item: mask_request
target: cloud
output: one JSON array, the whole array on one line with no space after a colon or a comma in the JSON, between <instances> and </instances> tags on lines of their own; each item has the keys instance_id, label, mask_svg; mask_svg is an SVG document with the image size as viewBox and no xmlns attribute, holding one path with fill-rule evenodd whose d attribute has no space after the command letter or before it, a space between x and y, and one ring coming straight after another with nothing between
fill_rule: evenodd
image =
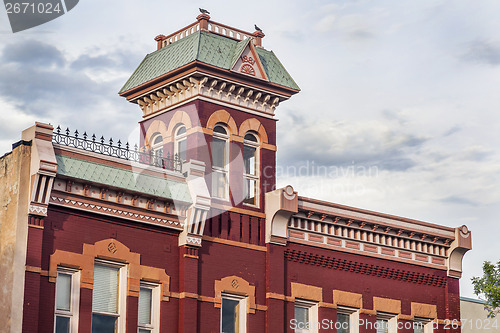
<instances>
[{"instance_id":1,"label":"cloud","mask_svg":"<svg viewBox=\"0 0 500 333\"><path fill-rule=\"evenodd\" d=\"M484 40L477 40L468 44L465 52L460 57L465 60L478 63L483 64L495 66L500 64L500 43Z\"/></svg>"},{"instance_id":2,"label":"cloud","mask_svg":"<svg viewBox=\"0 0 500 333\"><path fill-rule=\"evenodd\" d=\"M3 53L1 58L4 66L7 64L17 64L22 66L35 67L42 67L53 66L60 67L64 66L65 62L64 56L57 48L52 45L46 44L36 40L24 40L20 42L7 45L3 48Z\"/></svg>"},{"instance_id":3,"label":"cloud","mask_svg":"<svg viewBox=\"0 0 500 333\"><path fill-rule=\"evenodd\" d=\"M0 71L2 75L0 82L0 100L3 107L12 110L8 116L19 119L17 129L30 126L34 120L47 122L84 131L103 133L106 138L120 136L132 130L141 114L140 110L117 95L120 88L138 63L132 64L138 55L134 53L129 54L113 47L107 52L101 50L101 54L93 55L86 53L77 54L73 62L57 47L49 43L31 40L21 40L7 45L0 52Z\"/></svg>"},{"instance_id":4,"label":"cloud","mask_svg":"<svg viewBox=\"0 0 500 333\"><path fill-rule=\"evenodd\" d=\"M403 120L366 120L354 122L319 121L304 118L293 113L281 120L286 124L280 125L288 129L280 146L279 163L285 165L299 165L307 161L313 161L320 165L331 166L352 165L350 164L373 166L383 169L398 171L407 170L415 165L413 155L428 139L420 134L415 134L400 126L393 126Z\"/></svg>"}]
</instances>

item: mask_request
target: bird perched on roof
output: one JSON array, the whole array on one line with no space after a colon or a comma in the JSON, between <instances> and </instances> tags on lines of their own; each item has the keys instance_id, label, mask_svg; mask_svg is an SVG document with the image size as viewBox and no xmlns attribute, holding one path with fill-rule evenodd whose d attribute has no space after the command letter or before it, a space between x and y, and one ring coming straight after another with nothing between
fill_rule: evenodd
<instances>
[{"instance_id":1,"label":"bird perched on roof","mask_svg":"<svg viewBox=\"0 0 500 333\"><path fill-rule=\"evenodd\" d=\"M258 27L258 26L254 24L255 29L260 32L262 32L262 29Z\"/></svg>"},{"instance_id":2,"label":"bird perched on roof","mask_svg":"<svg viewBox=\"0 0 500 333\"><path fill-rule=\"evenodd\" d=\"M210 14L210 12L202 8L199 8L199 11L203 14Z\"/></svg>"}]
</instances>

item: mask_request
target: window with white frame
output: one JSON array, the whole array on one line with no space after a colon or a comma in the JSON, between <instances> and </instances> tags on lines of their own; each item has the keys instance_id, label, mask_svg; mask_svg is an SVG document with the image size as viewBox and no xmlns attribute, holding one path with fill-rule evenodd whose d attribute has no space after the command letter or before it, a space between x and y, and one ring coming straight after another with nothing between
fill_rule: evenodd
<instances>
[{"instance_id":1,"label":"window with white frame","mask_svg":"<svg viewBox=\"0 0 500 333\"><path fill-rule=\"evenodd\" d=\"M151 283L145 282L141 282L140 287L138 306L138 333L159 333L160 317L160 289L159 285Z\"/></svg>"},{"instance_id":2,"label":"window with white frame","mask_svg":"<svg viewBox=\"0 0 500 333\"><path fill-rule=\"evenodd\" d=\"M337 318L335 326L337 333L359 333L359 324L358 326L359 318L359 313L358 309L351 308L347 307L339 306L337 308Z\"/></svg>"},{"instance_id":3,"label":"window with white frame","mask_svg":"<svg viewBox=\"0 0 500 333\"><path fill-rule=\"evenodd\" d=\"M174 137L175 146L174 144L174 153L178 156L180 160L185 161L186 161L187 157L187 133L185 125L181 125L176 129Z\"/></svg>"},{"instance_id":4,"label":"window with white frame","mask_svg":"<svg viewBox=\"0 0 500 333\"><path fill-rule=\"evenodd\" d=\"M229 162L229 137L227 129L218 123L213 129L212 148L212 196L216 198L228 199L228 184Z\"/></svg>"},{"instance_id":5,"label":"window with white frame","mask_svg":"<svg viewBox=\"0 0 500 333\"><path fill-rule=\"evenodd\" d=\"M413 325L414 333L432 333L433 331L432 323L430 319L424 318L420 318L416 317L414 320Z\"/></svg>"},{"instance_id":6,"label":"window with white frame","mask_svg":"<svg viewBox=\"0 0 500 333\"><path fill-rule=\"evenodd\" d=\"M78 331L80 284L80 272L77 270L61 267L57 267L55 314L54 333L75 333Z\"/></svg>"},{"instance_id":7,"label":"window with white frame","mask_svg":"<svg viewBox=\"0 0 500 333\"><path fill-rule=\"evenodd\" d=\"M247 302L246 297L239 296L227 294L222 294L221 319L220 321L221 333L246 333L247 306Z\"/></svg>"},{"instance_id":8,"label":"window with white frame","mask_svg":"<svg viewBox=\"0 0 500 333\"><path fill-rule=\"evenodd\" d=\"M153 160L153 164L157 166L162 166L163 152L163 138L161 134L160 133L156 133L152 135L151 140L151 152Z\"/></svg>"},{"instance_id":9,"label":"window with white frame","mask_svg":"<svg viewBox=\"0 0 500 333\"><path fill-rule=\"evenodd\" d=\"M318 307L317 303L304 300L300 300L296 299L294 309L294 319L292 323L292 327L295 333L318 333Z\"/></svg>"},{"instance_id":10,"label":"window with white frame","mask_svg":"<svg viewBox=\"0 0 500 333\"><path fill-rule=\"evenodd\" d=\"M127 279L127 270L126 266L111 262L101 260L95 261L94 268L94 279L92 305L92 333L110 333L121 332L125 330L126 297Z\"/></svg>"},{"instance_id":11,"label":"window with white frame","mask_svg":"<svg viewBox=\"0 0 500 333\"><path fill-rule=\"evenodd\" d=\"M393 333L397 332L397 318L394 314L382 313L377 313L376 328L377 329L376 333Z\"/></svg>"},{"instance_id":12,"label":"window with white frame","mask_svg":"<svg viewBox=\"0 0 500 333\"><path fill-rule=\"evenodd\" d=\"M251 132L247 132L244 137L243 157L244 167L243 173L244 181L244 189L243 204L258 206L259 188L259 144L257 136Z\"/></svg>"}]
</instances>

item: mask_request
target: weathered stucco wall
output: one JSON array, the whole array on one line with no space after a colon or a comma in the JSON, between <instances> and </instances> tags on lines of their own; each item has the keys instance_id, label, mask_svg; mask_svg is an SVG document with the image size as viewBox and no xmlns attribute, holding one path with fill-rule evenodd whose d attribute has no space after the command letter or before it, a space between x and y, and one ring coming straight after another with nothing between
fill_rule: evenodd
<instances>
[{"instance_id":1,"label":"weathered stucco wall","mask_svg":"<svg viewBox=\"0 0 500 333\"><path fill-rule=\"evenodd\" d=\"M23 306L24 284L27 239L28 221L28 210L31 146L22 144L13 149L12 153L6 155L0 159L0 324L2 332L21 332Z\"/></svg>"},{"instance_id":2,"label":"weathered stucco wall","mask_svg":"<svg viewBox=\"0 0 500 333\"><path fill-rule=\"evenodd\" d=\"M462 298L460 303L461 305L462 332L463 333L483 332L496 333L500 333L500 317L498 316L494 318L487 318L488 311L484 309L484 303L478 300Z\"/></svg>"}]
</instances>

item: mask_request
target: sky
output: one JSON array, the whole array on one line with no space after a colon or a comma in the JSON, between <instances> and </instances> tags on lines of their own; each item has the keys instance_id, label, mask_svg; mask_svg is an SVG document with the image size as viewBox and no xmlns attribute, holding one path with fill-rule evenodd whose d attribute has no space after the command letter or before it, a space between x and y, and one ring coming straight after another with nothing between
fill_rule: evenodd
<instances>
[{"instance_id":1,"label":"sky","mask_svg":"<svg viewBox=\"0 0 500 333\"><path fill-rule=\"evenodd\" d=\"M210 10L212 20L252 32L255 23L264 31L263 46L275 53L301 88L301 92L277 107L278 129L278 186L292 185L300 195L454 227L466 224L472 232L473 249L464 256L461 296L474 297L470 277L482 275L482 262L500 260L500 224L496 219L500 212L500 92L500 18L500 2L495 0L469 1L404 1L388 0L312 1L256 0L242 6L232 1L187 1L182 4L172 1L108 0L104 1L82 0L72 11L46 24L15 34L11 32L5 10L0 9L0 155L11 150L11 144L19 140L22 130L40 121L116 140L130 138L141 117L141 109L118 95L119 90L146 54L156 50L155 35L167 35L195 21L199 7Z\"/></svg>"}]
</instances>

